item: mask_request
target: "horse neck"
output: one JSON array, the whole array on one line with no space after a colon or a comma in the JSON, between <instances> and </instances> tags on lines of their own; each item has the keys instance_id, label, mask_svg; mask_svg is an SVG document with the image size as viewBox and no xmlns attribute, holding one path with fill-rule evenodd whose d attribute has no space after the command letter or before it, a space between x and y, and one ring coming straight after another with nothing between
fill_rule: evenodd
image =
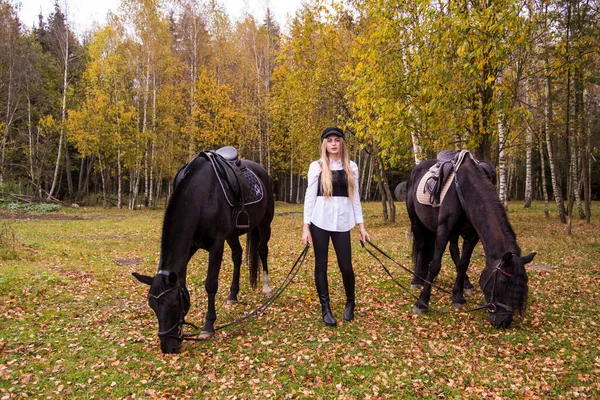
<instances>
[{"instance_id":1,"label":"horse neck","mask_svg":"<svg viewBox=\"0 0 600 400\"><path fill-rule=\"evenodd\" d=\"M200 181L198 176L203 176L203 180L208 184L212 174L203 173L204 169L212 166L204 160L196 159L194 169L179 183L171 197L165 211L162 230L159 269L170 271L177 273L179 283L185 285L187 273L187 264L191 255L192 242L196 239L195 234L198 217L195 213L199 213L199 207L190 207L189 200L190 192L189 185L197 185Z\"/></svg>"},{"instance_id":2,"label":"horse neck","mask_svg":"<svg viewBox=\"0 0 600 400\"><path fill-rule=\"evenodd\" d=\"M466 205L462 205L471 223L477 232L483 246L486 257L486 263L494 263L499 260L506 251L520 255L520 250L516 242L516 237L507 217L504 209L495 192L495 188L482 176L478 172L474 170L461 174L459 168L459 174L460 184L462 188L468 187L468 190L462 189Z\"/></svg>"}]
</instances>

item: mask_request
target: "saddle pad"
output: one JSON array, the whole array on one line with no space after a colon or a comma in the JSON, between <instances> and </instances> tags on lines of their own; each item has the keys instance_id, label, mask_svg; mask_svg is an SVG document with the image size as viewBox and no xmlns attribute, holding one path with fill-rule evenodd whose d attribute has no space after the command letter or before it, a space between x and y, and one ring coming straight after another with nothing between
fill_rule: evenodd
<instances>
[{"instance_id":1,"label":"saddle pad","mask_svg":"<svg viewBox=\"0 0 600 400\"><path fill-rule=\"evenodd\" d=\"M454 172L453 170L445 181L442 187L440 194L440 204L431 202L434 196L432 196L426 188L426 184L428 179L435 174L435 170L433 167L428 171L427 171L420 181L417 190L416 194L417 200L420 204L427 205L434 207L439 207L443 201L446 194L450 186L453 181L454 176Z\"/></svg>"},{"instance_id":2,"label":"saddle pad","mask_svg":"<svg viewBox=\"0 0 600 400\"><path fill-rule=\"evenodd\" d=\"M263 185L262 183L255 173L245 166L242 170L243 174L247 181L250 189L245 198L244 205L253 204L259 202L263 199L264 194Z\"/></svg>"},{"instance_id":3,"label":"saddle pad","mask_svg":"<svg viewBox=\"0 0 600 400\"><path fill-rule=\"evenodd\" d=\"M254 204L262 200L264 192L262 183L255 173L245 166L238 167L227 161L214 152L207 157L210 161L218 181L229 204L233 207L240 206L242 201L244 205ZM236 172L238 177L245 180L247 182L230 182L235 179L232 174L223 174L223 168L225 166L231 170ZM247 183L247 189L244 191L244 183ZM215 159L218 157L222 158L219 160ZM221 166L217 166L218 162Z\"/></svg>"}]
</instances>

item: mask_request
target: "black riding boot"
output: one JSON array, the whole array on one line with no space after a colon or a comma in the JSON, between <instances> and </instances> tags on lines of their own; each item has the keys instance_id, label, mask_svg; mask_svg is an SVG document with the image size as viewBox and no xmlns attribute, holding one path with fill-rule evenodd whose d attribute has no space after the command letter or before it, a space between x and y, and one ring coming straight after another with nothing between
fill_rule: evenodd
<instances>
[{"instance_id":1,"label":"black riding boot","mask_svg":"<svg viewBox=\"0 0 600 400\"><path fill-rule=\"evenodd\" d=\"M327 293L323 295L319 295L320 301L321 302L322 316L323 322L328 326L334 326L338 325L336 320L333 316L331 312L328 293L327 295Z\"/></svg>"},{"instance_id":2,"label":"black riding boot","mask_svg":"<svg viewBox=\"0 0 600 400\"><path fill-rule=\"evenodd\" d=\"M352 268L350 263L350 268L345 268L341 270L347 300L343 317L345 321L351 321L354 319L355 299L355 276Z\"/></svg>"},{"instance_id":3,"label":"black riding boot","mask_svg":"<svg viewBox=\"0 0 600 400\"><path fill-rule=\"evenodd\" d=\"M331 312L327 277L326 272L320 271L315 271L315 281L318 295L321 306L322 312L322 318L324 323L329 326L336 326L337 322L333 316Z\"/></svg>"},{"instance_id":4,"label":"black riding boot","mask_svg":"<svg viewBox=\"0 0 600 400\"><path fill-rule=\"evenodd\" d=\"M351 321L354 319L354 315L355 303L354 298L347 298L347 300L343 317L345 321Z\"/></svg>"}]
</instances>

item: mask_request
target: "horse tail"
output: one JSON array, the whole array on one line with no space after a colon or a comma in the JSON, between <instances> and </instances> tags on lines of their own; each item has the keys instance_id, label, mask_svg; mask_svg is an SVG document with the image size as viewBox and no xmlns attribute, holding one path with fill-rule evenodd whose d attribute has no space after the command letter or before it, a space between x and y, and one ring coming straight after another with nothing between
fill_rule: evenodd
<instances>
[{"instance_id":1,"label":"horse tail","mask_svg":"<svg viewBox=\"0 0 600 400\"><path fill-rule=\"evenodd\" d=\"M249 274L250 284L253 289L255 289L257 285L258 279L259 259L259 244L260 240L258 228L255 228L247 233L247 242L246 249L247 262L249 269Z\"/></svg>"}]
</instances>

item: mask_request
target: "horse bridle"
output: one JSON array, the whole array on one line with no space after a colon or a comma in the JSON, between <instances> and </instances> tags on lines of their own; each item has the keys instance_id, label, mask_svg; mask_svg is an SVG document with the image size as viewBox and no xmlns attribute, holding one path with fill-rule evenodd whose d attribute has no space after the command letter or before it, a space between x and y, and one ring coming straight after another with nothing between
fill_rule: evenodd
<instances>
[{"instance_id":1,"label":"horse bridle","mask_svg":"<svg viewBox=\"0 0 600 400\"><path fill-rule=\"evenodd\" d=\"M508 312L501 314L506 314L513 313L513 308L503 303L496 301L496 284L498 277L498 273L502 273L507 277L513 277L513 275L507 272L501 268L501 261L494 269L482 287L482 290L485 294L485 289L493 277L494 277L491 296L491 301L486 304L476 308L468 311L473 311L481 309L485 309L489 312L487 313L496 314L499 306L504 309Z\"/></svg>"},{"instance_id":2,"label":"horse bridle","mask_svg":"<svg viewBox=\"0 0 600 400\"><path fill-rule=\"evenodd\" d=\"M166 330L162 331L159 330L157 334L160 337L171 337L181 341L186 339L188 336L183 334L183 325L189 325L198 330L197 326L191 323L185 321L185 316L187 313L184 305L186 301L188 305L191 303L189 293L178 281L174 287L165 290L157 295L149 294L149 296L157 300L164 295L178 289L179 301L179 319L173 326ZM159 270L157 274L164 275L168 275L170 272L163 270ZM177 334L175 335L171 333L175 330L177 330Z\"/></svg>"}]
</instances>

